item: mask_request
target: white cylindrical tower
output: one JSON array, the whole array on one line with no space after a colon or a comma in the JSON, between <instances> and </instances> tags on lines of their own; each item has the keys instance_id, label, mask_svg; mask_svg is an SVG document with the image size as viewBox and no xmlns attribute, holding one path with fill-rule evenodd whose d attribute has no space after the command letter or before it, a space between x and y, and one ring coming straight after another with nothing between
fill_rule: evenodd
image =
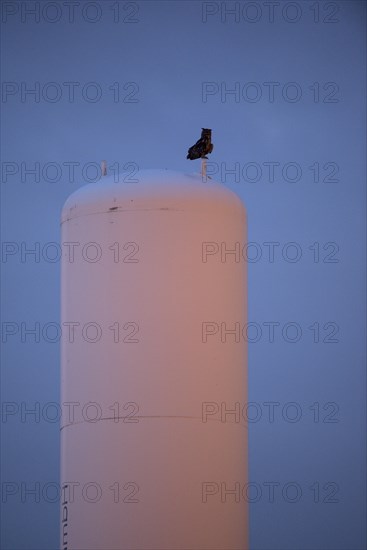
<instances>
[{"instance_id":1,"label":"white cylindrical tower","mask_svg":"<svg viewBox=\"0 0 367 550\"><path fill-rule=\"evenodd\" d=\"M164 170L141 170L136 182L116 181L109 176L79 189L68 198L62 212L61 324L63 332L61 358L61 550L244 550L248 547L247 461L247 423L243 413L247 400L247 348L243 330L247 320L247 268L241 252L246 242L246 215L244 206L236 194L213 180L203 182L201 176Z\"/></svg>"}]
</instances>

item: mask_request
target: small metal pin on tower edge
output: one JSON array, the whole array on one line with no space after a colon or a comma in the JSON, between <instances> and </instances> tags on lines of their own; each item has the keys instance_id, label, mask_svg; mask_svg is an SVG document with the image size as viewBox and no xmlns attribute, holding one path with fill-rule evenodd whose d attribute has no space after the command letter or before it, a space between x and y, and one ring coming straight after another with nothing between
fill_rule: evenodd
<instances>
[{"instance_id":1,"label":"small metal pin on tower edge","mask_svg":"<svg viewBox=\"0 0 367 550\"><path fill-rule=\"evenodd\" d=\"M101 165L101 169L102 177L107 175L107 164L105 160L102 160Z\"/></svg>"}]
</instances>

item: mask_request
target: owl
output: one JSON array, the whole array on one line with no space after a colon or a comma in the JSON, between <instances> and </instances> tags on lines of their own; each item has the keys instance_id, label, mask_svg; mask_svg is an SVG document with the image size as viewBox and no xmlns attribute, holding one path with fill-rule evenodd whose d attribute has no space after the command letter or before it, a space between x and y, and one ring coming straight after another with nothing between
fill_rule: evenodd
<instances>
[{"instance_id":1,"label":"owl","mask_svg":"<svg viewBox=\"0 0 367 550\"><path fill-rule=\"evenodd\" d=\"M186 158L192 160L196 159L201 158L207 159L209 157L205 156L213 151L213 145L211 142L211 135L212 129L202 128L201 137L193 146L189 148L188 153Z\"/></svg>"}]
</instances>

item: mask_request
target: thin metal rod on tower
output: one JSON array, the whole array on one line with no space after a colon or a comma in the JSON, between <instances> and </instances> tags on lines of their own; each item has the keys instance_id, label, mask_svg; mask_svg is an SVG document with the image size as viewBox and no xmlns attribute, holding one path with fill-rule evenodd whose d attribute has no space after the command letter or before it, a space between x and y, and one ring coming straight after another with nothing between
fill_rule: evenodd
<instances>
[{"instance_id":1,"label":"thin metal rod on tower","mask_svg":"<svg viewBox=\"0 0 367 550\"><path fill-rule=\"evenodd\" d=\"M206 159L204 158L203 158L201 160L201 172L202 178L203 180L205 178L206 181Z\"/></svg>"}]
</instances>

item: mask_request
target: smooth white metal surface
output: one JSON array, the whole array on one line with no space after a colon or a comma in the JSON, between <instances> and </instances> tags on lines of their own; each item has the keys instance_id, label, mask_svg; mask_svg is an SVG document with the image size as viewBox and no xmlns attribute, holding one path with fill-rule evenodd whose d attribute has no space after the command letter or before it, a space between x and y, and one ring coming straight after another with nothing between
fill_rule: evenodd
<instances>
[{"instance_id":1,"label":"smooth white metal surface","mask_svg":"<svg viewBox=\"0 0 367 550\"><path fill-rule=\"evenodd\" d=\"M248 548L247 459L247 423L240 411L247 402L247 343L237 329L247 323L247 268L243 257L229 252L246 243L246 212L241 200L227 188L211 179L204 183L200 176L164 170L141 170L136 175L137 182L114 182L114 176L105 176L97 183L84 186L69 197L62 211L62 228L61 325L63 329L61 360L61 400L63 413L61 431L61 550L244 550Z\"/></svg>"}]
</instances>

